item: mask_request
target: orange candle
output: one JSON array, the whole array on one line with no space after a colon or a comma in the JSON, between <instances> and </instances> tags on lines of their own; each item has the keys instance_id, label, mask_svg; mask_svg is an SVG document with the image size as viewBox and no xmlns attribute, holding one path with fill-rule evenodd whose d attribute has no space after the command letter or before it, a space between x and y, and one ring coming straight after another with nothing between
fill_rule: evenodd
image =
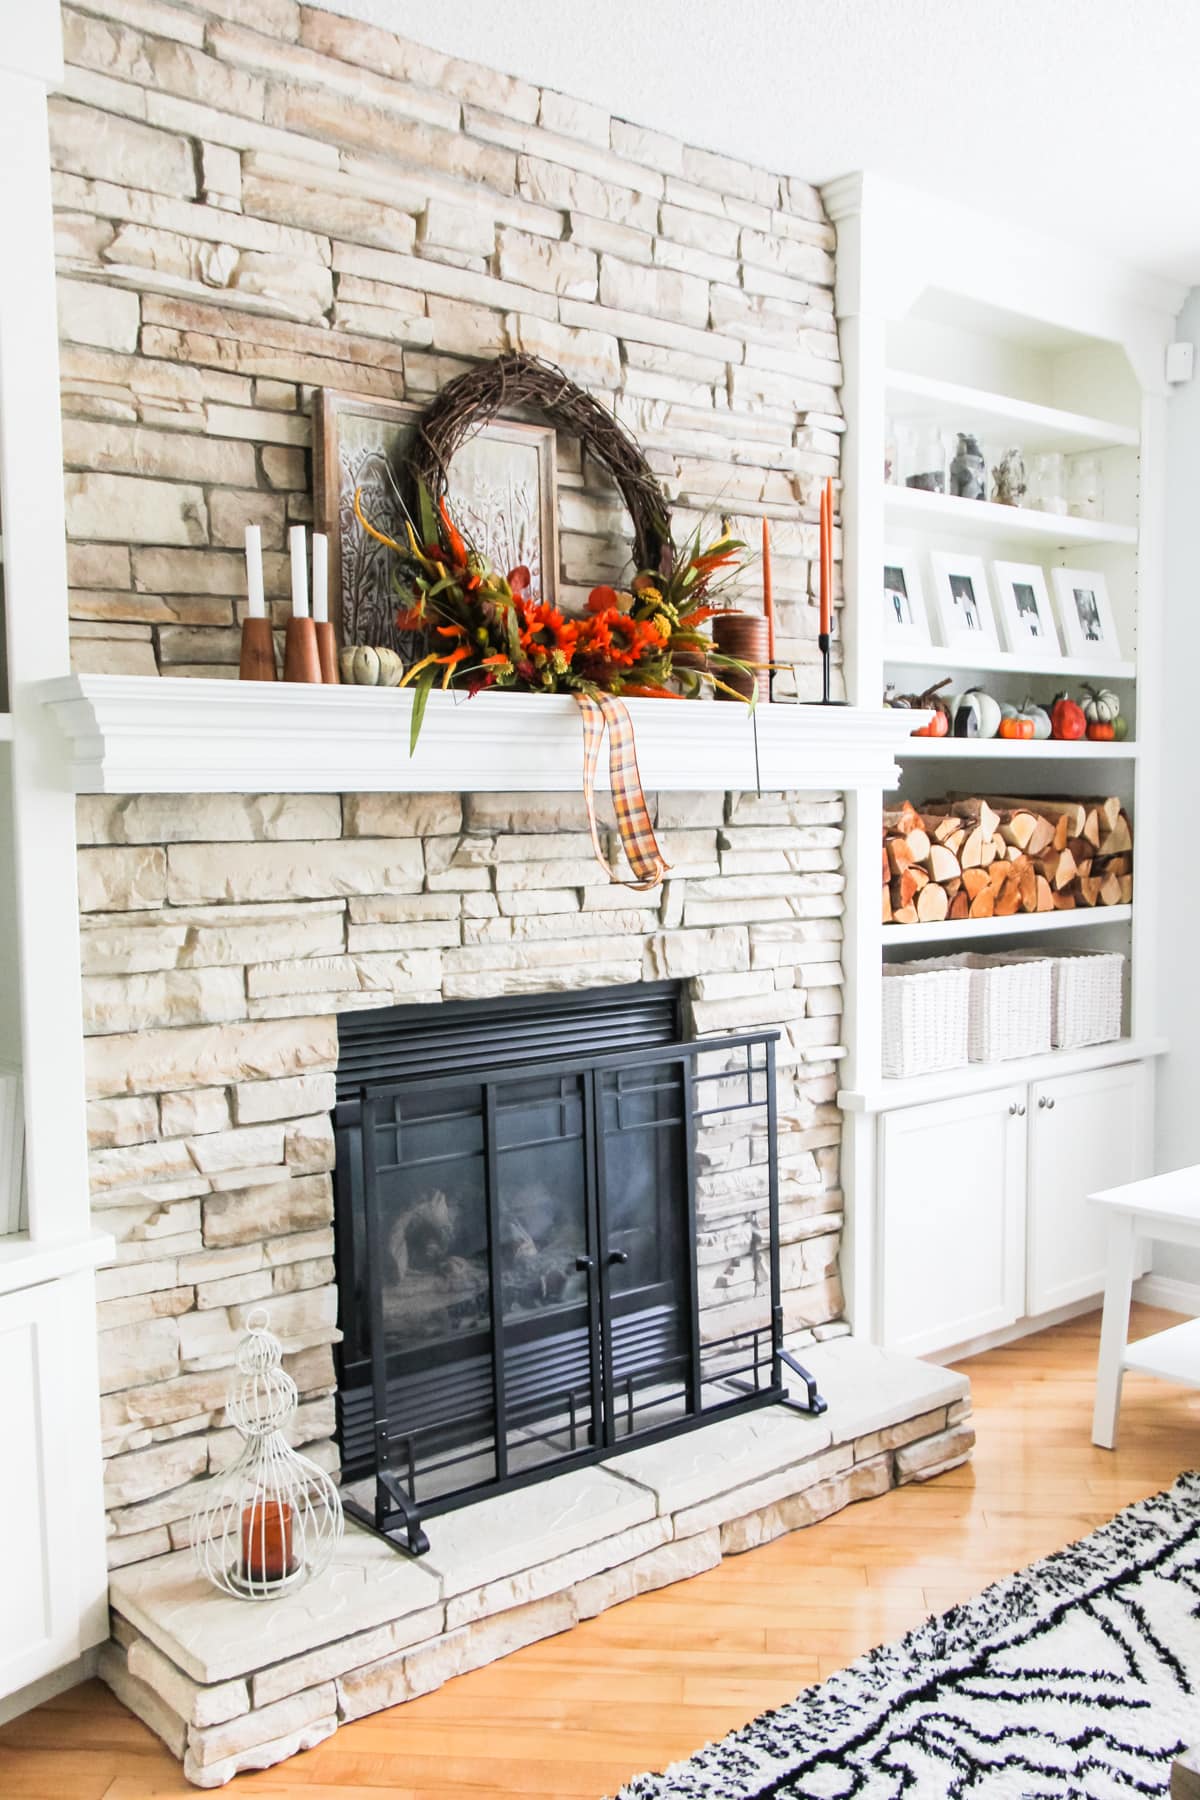
<instances>
[{"instance_id":1,"label":"orange candle","mask_svg":"<svg viewBox=\"0 0 1200 1800\"><path fill-rule=\"evenodd\" d=\"M832 583L832 482L827 478L822 497L821 520L821 570L819 630L822 636L829 637L831 630Z\"/></svg>"},{"instance_id":2,"label":"orange candle","mask_svg":"<svg viewBox=\"0 0 1200 1800\"><path fill-rule=\"evenodd\" d=\"M768 660L773 664L775 659L775 623L774 618L769 523L765 516L762 522L763 609L768 629Z\"/></svg>"},{"instance_id":3,"label":"orange candle","mask_svg":"<svg viewBox=\"0 0 1200 1800\"><path fill-rule=\"evenodd\" d=\"M247 1582L274 1582L280 1580L292 1570L292 1507L287 1501L259 1497L244 1507L242 1517L242 1556L244 1577Z\"/></svg>"}]
</instances>

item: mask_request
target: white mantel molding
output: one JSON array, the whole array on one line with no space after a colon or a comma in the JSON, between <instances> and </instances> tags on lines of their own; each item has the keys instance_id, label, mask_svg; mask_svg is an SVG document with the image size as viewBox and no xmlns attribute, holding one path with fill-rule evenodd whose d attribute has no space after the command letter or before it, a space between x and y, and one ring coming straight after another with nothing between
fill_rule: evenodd
<instances>
[{"instance_id":1,"label":"white mantel molding","mask_svg":"<svg viewBox=\"0 0 1200 1800\"><path fill-rule=\"evenodd\" d=\"M570 696L432 694L415 754L408 756L412 696L397 690L78 674L42 684L40 692L69 739L72 783L78 793L572 791L582 784L582 734L578 709ZM833 706L776 704L750 712L738 704L630 700L643 784L648 791L731 790L842 791L897 786L896 751L927 714ZM607 755L602 755L598 781L607 786Z\"/></svg>"}]
</instances>

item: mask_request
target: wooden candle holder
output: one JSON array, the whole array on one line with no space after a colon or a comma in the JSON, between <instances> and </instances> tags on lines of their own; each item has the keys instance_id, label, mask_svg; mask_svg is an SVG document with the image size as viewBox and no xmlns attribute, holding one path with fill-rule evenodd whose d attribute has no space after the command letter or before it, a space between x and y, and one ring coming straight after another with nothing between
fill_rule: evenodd
<instances>
[{"instance_id":1,"label":"wooden candle holder","mask_svg":"<svg viewBox=\"0 0 1200 1800\"><path fill-rule=\"evenodd\" d=\"M244 681L273 681L277 679L272 622L266 617L247 617L242 620L239 678Z\"/></svg>"},{"instance_id":2,"label":"wooden candle holder","mask_svg":"<svg viewBox=\"0 0 1200 1800\"><path fill-rule=\"evenodd\" d=\"M747 701L757 688L759 703L770 700L770 685L767 667L769 626L765 616L755 613L729 611L717 613L713 619L713 638L716 649L724 655L751 666L752 672L743 673L733 669L719 669L719 678L733 694L717 689L717 700L732 700L735 695Z\"/></svg>"},{"instance_id":3,"label":"wooden candle holder","mask_svg":"<svg viewBox=\"0 0 1200 1800\"><path fill-rule=\"evenodd\" d=\"M323 679L315 623L310 617L292 617L287 622L285 640L284 681L319 684Z\"/></svg>"},{"instance_id":4,"label":"wooden candle holder","mask_svg":"<svg viewBox=\"0 0 1200 1800\"><path fill-rule=\"evenodd\" d=\"M329 621L316 621L315 625L318 653L322 682L328 684L337 684L340 680L337 646L333 623Z\"/></svg>"}]
</instances>

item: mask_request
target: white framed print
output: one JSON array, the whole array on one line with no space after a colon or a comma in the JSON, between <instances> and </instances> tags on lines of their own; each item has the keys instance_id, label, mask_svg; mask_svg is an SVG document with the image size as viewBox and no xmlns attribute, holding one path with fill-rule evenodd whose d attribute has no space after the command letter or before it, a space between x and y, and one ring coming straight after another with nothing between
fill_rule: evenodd
<instances>
[{"instance_id":1,"label":"white framed print","mask_svg":"<svg viewBox=\"0 0 1200 1800\"><path fill-rule=\"evenodd\" d=\"M1108 662L1120 659L1121 653L1105 578L1098 571L1055 568L1052 572L1054 596L1066 654L1077 658Z\"/></svg>"},{"instance_id":2,"label":"white framed print","mask_svg":"<svg viewBox=\"0 0 1200 1800\"><path fill-rule=\"evenodd\" d=\"M945 646L965 649L969 646L999 649L984 563L977 557L935 551L931 555L934 578L934 594L942 640Z\"/></svg>"},{"instance_id":3,"label":"white framed print","mask_svg":"<svg viewBox=\"0 0 1200 1800\"><path fill-rule=\"evenodd\" d=\"M885 643L926 646L931 642L928 617L917 555L911 548L885 549L883 576L883 617Z\"/></svg>"},{"instance_id":4,"label":"white framed print","mask_svg":"<svg viewBox=\"0 0 1200 1800\"><path fill-rule=\"evenodd\" d=\"M1044 571L1040 566L996 560L992 565L1001 629L1005 649L1033 660L1051 661L1060 658L1060 648Z\"/></svg>"}]
</instances>

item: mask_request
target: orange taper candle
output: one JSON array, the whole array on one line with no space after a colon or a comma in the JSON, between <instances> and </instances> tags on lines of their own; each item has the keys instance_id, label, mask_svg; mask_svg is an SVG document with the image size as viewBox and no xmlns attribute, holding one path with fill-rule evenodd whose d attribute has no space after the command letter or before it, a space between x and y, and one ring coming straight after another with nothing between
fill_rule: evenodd
<instances>
[{"instance_id":1,"label":"orange taper candle","mask_svg":"<svg viewBox=\"0 0 1200 1800\"><path fill-rule=\"evenodd\" d=\"M768 659L772 664L775 659L775 623L774 618L769 523L764 516L762 524L763 609L768 629Z\"/></svg>"},{"instance_id":2,"label":"orange taper candle","mask_svg":"<svg viewBox=\"0 0 1200 1800\"><path fill-rule=\"evenodd\" d=\"M831 629L832 581L832 485L828 477L822 496L821 519L821 574L819 632L828 638Z\"/></svg>"}]
</instances>

